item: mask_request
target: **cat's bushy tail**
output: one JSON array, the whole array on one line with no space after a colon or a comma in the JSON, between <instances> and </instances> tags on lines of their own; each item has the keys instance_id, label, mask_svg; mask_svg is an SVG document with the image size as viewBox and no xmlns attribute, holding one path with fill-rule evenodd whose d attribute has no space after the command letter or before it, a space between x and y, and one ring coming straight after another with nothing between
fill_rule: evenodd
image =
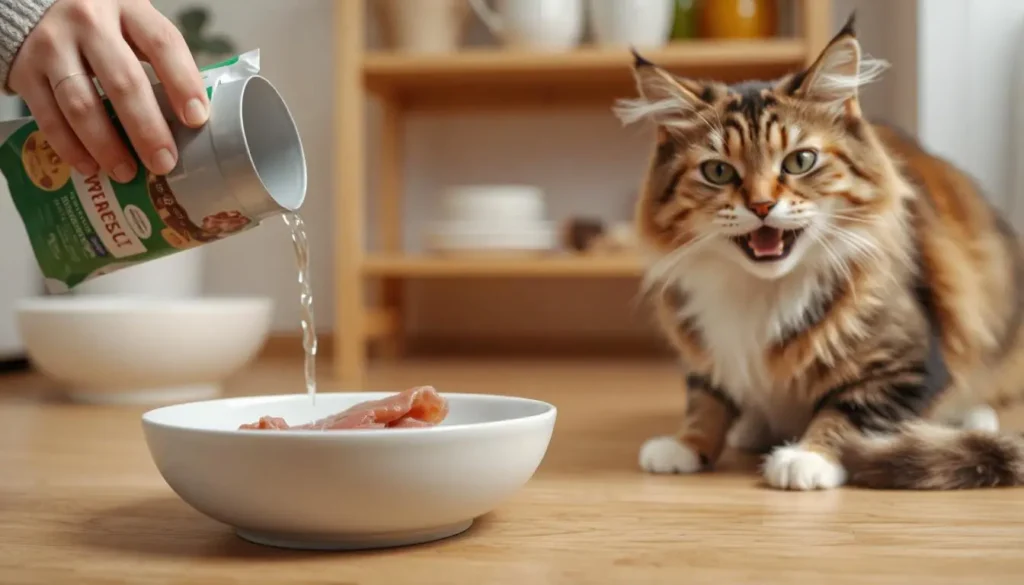
<instances>
[{"instance_id":1,"label":"cat's bushy tail","mask_svg":"<svg viewBox=\"0 0 1024 585\"><path fill-rule=\"evenodd\" d=\"M969 430L943 426L927 422L914 422L904 426L896 433L858 438L847 443L843 450L843 464L847 471L850 485L876 489L931 490L948 490L1014 486L1024 485L1024 435L983 430Z\"/></svg>"}]
</instances>

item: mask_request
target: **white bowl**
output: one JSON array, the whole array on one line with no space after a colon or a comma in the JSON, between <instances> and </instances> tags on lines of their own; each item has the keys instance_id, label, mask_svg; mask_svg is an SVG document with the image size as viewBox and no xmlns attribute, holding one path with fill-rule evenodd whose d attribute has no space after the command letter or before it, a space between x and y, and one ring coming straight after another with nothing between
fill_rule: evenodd
<instances>
[{"instance_id":1,"label":"white bowl","mask_svg":"<svg viewBox=\"0 0 1024 585\"><path fill-rule=\"evenodd\" d=\"M238 431L237 427L265 415L282 416L291 424L308 422L366 400L389 396L389 392L317 394L315 407L307 395L231 398L171 406L150 411L143 416L143 429L153 460L166 482L183 500L202 513L234 528L240 537L256 543L289 548L351 550L416 544L453 536L469 528L474 519L495 509L530 479L546 454L556 417L556 407L540 401L506 396L443 393L451 409L443 424L430 428L324 431Z\"/></svg>"},{"instance_id":2,"label":"white bowl","mask_svg":"<svg viewBox=\"0 0 1024 585\"><path fill-rule=\"evenodd\" d=\"M541 221L545 216L545 196L542 188L530 185L508 185L495 184L491 185L469 185L451 186L445 190L443 198L443 220L451 221L482 222L491 225L500 225L506 221L515 223Z\"/></svg>"},{"instance_id":3,"label":"white bowl","mask_svg":"<svg viewBox=\"0 0 1024 585\"><path fill-rule=\"evenodd\" d=\"M217 395L223 381L254 358L269 333L273 302L264 298L214 298L172 299L86 295L26 298L17 305L18 324L29 358L38 369L57 382L71 399L91 403L157 403L205 398Z\"/></svg>"},{"instance_id":4,"label":"white bowl","mask_svg":"<svg viewBox=\"0 0 1024 585\"><path fill-rule=\"evenodd\" d=\"M538 251L553 250L557 244L554 222L523 222L517 225L489 225L485 223L450 221L435 222L430 226L425 239L427 248L432 251Z\"/></svg>"}]
</instances>

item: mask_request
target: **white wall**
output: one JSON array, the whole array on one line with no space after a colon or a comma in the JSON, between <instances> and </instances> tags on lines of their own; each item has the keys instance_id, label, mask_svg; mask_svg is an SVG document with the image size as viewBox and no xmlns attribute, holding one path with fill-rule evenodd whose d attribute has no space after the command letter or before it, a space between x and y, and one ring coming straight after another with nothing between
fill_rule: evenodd
<instances>
[{"instance_id":1,"label":"white wall","mask_svg":"<svg viewBox=\"0 0 1024 585\"><path fill-rule=\"evenodd\" d=\"M473 114L412 118L407 133L407 243L414 248L440 190L453 182L535 182L547 190L552 220L583 212L609 219L627 218L648 148L642 129L621 129L608 110L604 108L586 112L567 111L537 115ZM279 87L295 113L309 157L310 188L304 215L310 225L318 325L328 331L333 323L333 285L330 257L332 242L330 217L331 113L331 0L209 0L215 11L214 30L230 34L243 49L259 46L262 51L265 74ZM644 322L634 309L635 281L521 282L498 280L478 283L467 290L454 283L417 283L411 308L412 330L439 333L487 333L497 329L525 336L587 331L592 335L642 332ZM215 294L270 294L278 301L277 330L297 329L298 309L290 245L284 228L274 224L213 245L209 250L208 289ZM884 0L840 0L835 3L836 28L845 19L851 6L859 6L860 29L868 52L894 60L902 67L865 97L867 110L913 129L914 111L913 51L906 52L898 39L913 38L913 2ZM194 0L157 0L156 4L167 13ZM476 43L487 39L482 27L473 26L469 41ZM901 19L910 19L910 28L898 26Z\"/></svg>"},{"instance_id":2,"label":"white wall","mask_svg":"<svg viewBox=\"0 0 1024 585\"><path fill-rule=\"evenodd\" d=\"M857 32L864 51L874 57L883 58L890 62L891 67L878 82L865 89L861 99L866 112L872 119L896 125L911 133L917 132L917 26L918 0L833 0L833 20L836 29L842 25L853 10L857 12Z\"/></svg>"},{"instance_id":3,"label":"white wall","mask_svg":"<svg viewBox=\"0 0 1024 585\"><path fill-rule=\"evenodd\" d=\"M207 3L214 12L210 31L228 34L236 43L240 51L260 48L263 73L274 83L290 106L304 143L309 171L307 196L303 216L308 225L314 292L319 326L327 329L333 318L331 260L331 186L332 48L331 0L211 0L205 3L194 0L157 0L153 3L170 17L182 8ZM207 252L206 291L220 295L269 295L277 301L274 329L299 332L298 284L289 234L282 221L272 221L267 225L210 245Z\"/></svg>"},{"instance_id":4,"label":"white wall","mask_svg":"<svg viewBox=\"0 0 1024 585\"><path fill-rule=\"evenodd\" d=\"M1011 215L1018 229L1024 228L1024 206L1020 194L1024 184L1019 177L1024 171L1019 161L1022 152L1017 144L1023 132L1011 123L1020 113L1022 107L1018 73L1024 28L1024 2L1017 0L928 0L921 3L919 49L920 118L921 138L925 145L964 168L980 183L993 203Z\"/></svg>"}]
</instances>

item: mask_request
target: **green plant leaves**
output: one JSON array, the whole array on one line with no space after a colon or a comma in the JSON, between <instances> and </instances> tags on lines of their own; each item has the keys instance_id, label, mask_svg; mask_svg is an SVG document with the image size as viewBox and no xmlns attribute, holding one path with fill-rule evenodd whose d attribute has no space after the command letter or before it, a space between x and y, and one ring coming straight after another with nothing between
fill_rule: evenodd
<instances>
[{"instance_id":1,"label":"green plant leaves","mask_svg":"<svg viewBox=\"0 0 1024 585\"><path fill-rule=\"evenodd\" d=\"M177 16L178 26L187 45L194 56L202 54L220 55L233 54L235 50L235 45L226 35L205 36L204 31L210 20L209 11L206 7L197 6L180 11Z\"/></svg>"},{"instance_id":2,"label":"green plant leaves","mask_svg":"<svg viewBox=\"0 0 1024 585\"><path fill-rule=\"evenodd\" d=\"M183 34L191 34L199 36L209 20L209 14L207 8L198 7L194 7L179 12L178 19Z\"/></svg>"}]
</instances>

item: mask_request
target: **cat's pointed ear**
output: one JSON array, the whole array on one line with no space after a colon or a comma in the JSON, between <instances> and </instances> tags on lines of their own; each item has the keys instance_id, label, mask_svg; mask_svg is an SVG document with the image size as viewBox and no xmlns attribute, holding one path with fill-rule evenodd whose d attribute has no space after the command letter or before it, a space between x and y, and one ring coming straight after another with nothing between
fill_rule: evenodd
<instances>
[{"instance_id":1,"label":"cat's pointed ear","mask_svg":"<svg viewBox=\"0 0 1024 585\"><path fill-rule=\"evenodd\" d=\"M699 101L699 93L702 89L701 84L675 76L642 57L634 48L632 52L634 58L633 73L639 94L650 101L669 99L679 100L692 105Z\"/></svg>"},{"instance_id":2,"label":"cat's pointed ear","mask_svg":"<svg viewBox=\"0 0 1024 585\"><path fill-rule=\"evenodd\" d=\"M785 83L787 93L805 100L843 107L853 106L859 112L857 105L860 87L877 80L889 65L885 60L865 58L855 32L855 13L852 13L843 27L822 51L814 63L804 72L793 77Z\"/></svg>"},{"instance_id":3,"label":"cat's pointed ear","mask_svg":"<svg viewBox=\"0 0 1024 585\"><path fill-rule=\"evenodd\" d=\"M614 110L623 123L628 124L647 118L660 125L669 125L690 118L702 105L703 86L699 83L677 77L644 58L634 49L632 53L634 58L633 73L639 97L632 99L619 100Z\"/></svg>"}]
</instances>

